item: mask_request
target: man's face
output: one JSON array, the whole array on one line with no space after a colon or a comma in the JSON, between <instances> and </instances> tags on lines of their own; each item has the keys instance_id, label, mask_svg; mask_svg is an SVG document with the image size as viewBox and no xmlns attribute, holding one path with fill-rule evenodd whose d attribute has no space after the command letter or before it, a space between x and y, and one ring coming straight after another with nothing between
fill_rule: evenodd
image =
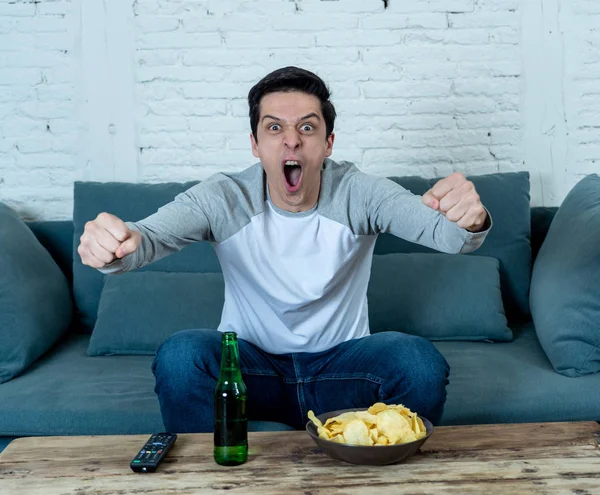
<instances>
[{"instance_id":1,"label":"man's face","mask_svg":"<svg viewBox=\"0 0 600 495\"><path fill-rule=\"evenodd\" d=\"M306 93L294 91L270 93L263 97L260 103L260 113L257 131L257 141L251 133L252 151L254 156L260 159L266 173L272 202L279 208L292 212L307 211L315 205L319 196L322 165L325 157L331 156L334 137L333 133L326 138L326 124L322 114L320 101L317 97Z\"/></svg>"}]
</instances>

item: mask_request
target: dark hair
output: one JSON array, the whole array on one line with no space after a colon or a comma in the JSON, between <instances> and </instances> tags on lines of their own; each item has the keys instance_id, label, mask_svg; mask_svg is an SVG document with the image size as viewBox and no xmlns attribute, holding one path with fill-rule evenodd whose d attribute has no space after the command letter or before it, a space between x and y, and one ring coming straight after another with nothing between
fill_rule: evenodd
<instances>
[{"instance_id":1,"label":"dark hair","mask_svg":"<svg viewBox=\"0 0 600 495\"><path fill-rule=\"evenodd\" d=\"M306 93L316 96L321 101L321 109L326 125L326 137L329 137L333 131L336 114L335 108L330 100L330 90L321 78L315 74L307 70L291 66L274 70L252 87L248 95L249 113L252 133L257 141L257 130L260 113L260 102L265 95L275 92L288 92L297 91Z\"/></svg>"}]
</instances>

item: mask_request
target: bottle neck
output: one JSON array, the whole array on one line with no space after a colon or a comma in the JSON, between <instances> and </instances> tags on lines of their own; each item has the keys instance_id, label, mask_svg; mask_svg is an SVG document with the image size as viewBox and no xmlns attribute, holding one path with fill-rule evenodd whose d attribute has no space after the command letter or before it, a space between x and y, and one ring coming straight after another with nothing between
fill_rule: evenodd
<instances>
[{"instance_id":1,"label":"bottle neck","mask_svg":"<svg viewBox=\"0 0 600 495\"><path fill-rule=\"evenodd\" d=\"M233 332L225 332L222 337L222 351L220 369L220 374L223 375L225 374L230 376L235 375L241 375L239 360L239 352L237 340L237 335Z\"/></svg>"}]
</instances>

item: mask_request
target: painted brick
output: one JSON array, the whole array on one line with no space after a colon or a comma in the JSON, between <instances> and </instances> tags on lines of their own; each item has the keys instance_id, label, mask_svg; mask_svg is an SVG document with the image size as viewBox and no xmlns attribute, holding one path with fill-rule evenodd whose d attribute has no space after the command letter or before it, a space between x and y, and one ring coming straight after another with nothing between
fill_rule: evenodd
<instances>
[{"instance_id":1,"label":"painted brick","mask_svg":"<svg viewBox=\"0 0 600 495\"><path fill-rule=\"evenodd\" d=\"M446 13L419 13L406 15L390 13L389 15L369 15L360 19L360 25L362 29L371 30L389 30L412 29L444 29L448 27L448 19Z\"/></svg>"},{"instance_id":2,"label":"painted brick","mask_svg":"<svg viewBox=\"0 0 600 495\"><path fill-rule=\"evenodd\" d=\"M118 161L121 150L136 149L135 180L145 182L202 179L218 171L238 171L256 161L250 152L247 95L250 88L265 74L281 66L296 65L316 72L328 83L338 113L334 159L355 161L363 170L379 175L419 174L433 178L458 170L474 174L528 169L532 175L532 203L558 204L577 179L600 170L600 2L593 0L543 0L536 4L513 0L391 0L386 10L381 0L253 0L137 0L128 5L91 0L28 2L0 0L0 196L25 218L69 218L72 214L72 181L105 177L120 180ZM130 53L132 79L130 92L132 141L116 145L123 124L107 139L111 114L121 107L123 95L117 91L123 76L114 72L114 61L124 53ZM107 78L106 104L95 107L104 124L94 126L95 117L87 118L85 72L91 66ZM113 147L105 157L95 156L90 143L101 141ZM90 4L96 6L106 19L88 19ZM535 160L528 160L539 145L554 152L534 152ZM538 68L527 67L525 60L541 61ZM537 71L545 69L553 76L541 79ZM543 101L531 107L531 100L541 96Z\"/></svg>"}]
</instances>

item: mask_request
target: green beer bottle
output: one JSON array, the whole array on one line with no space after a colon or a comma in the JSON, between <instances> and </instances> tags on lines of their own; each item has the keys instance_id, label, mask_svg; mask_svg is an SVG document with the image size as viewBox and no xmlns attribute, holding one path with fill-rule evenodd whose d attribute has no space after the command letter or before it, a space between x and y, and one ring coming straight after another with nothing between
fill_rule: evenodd
<instances>
[{"instance_id":1,"label":"green beer bottle","mask_svg":"<svg viewBox=\"0 0 600 495\"><path fill-rule=\"evenodd\" d=\"M236 332L223 332L222 337L222 352L219 379L215 389L214 400L214 459L219 465L232 466L242 464L247 460L248 450L247 431L248 423L246 411L247 390L242 378L239 362L239 353Z\"/></svg>"}]
</instances>

